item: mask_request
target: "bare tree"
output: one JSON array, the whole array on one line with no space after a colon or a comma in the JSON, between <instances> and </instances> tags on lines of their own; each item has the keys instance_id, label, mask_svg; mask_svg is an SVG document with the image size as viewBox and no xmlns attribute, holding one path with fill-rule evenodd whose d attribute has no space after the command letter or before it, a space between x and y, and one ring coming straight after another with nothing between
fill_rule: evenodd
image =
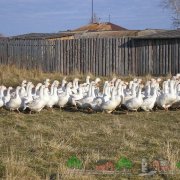
<instances>
[{"instance_id":1,"label":"bare tree","mask_svg":"<svg viewBox=\"0 0 180 180\"><path fill-rule=\"evenodd\" d=\"M179 26L180 28L180 0L162 0L162 4L164 8L169 9L173 12L173 14L172 18L174 27L178 28Z\"/></svg>"}]
</instances>

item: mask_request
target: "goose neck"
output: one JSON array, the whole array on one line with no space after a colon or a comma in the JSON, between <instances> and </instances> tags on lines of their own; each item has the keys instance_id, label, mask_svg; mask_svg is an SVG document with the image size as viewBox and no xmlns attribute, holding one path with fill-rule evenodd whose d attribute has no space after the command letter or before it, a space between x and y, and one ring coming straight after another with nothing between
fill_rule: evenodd
<instances>
[{"instance_id":1,"label":"goose neck","mask_svg":"<svg viewBox=\"0 0 180 180\"><path fill-rule=\"evenodd\" d=\"M4 89L2 87L0 90L0 97L3 97L4 95Z\"/></svg>"},{"instance_id":2,"label":"goose neck","mask_svg":"<svg viewBox=\"0 0 180 180\"><path fill-rule=\"evenodd\" d=\"M43 98L44 93L43 95L44 87L45 86L41 86L40 88L40 92L39 96L40 94L40 98Z\"/></svg>"},{"instance_id":3,"label":"goose neck","mask_svg":"<svg viewBox=\"0 0 180 180\"><path fill-rule=\"evenodd\" d=\"M10 90L12 89L8 88L7 92L7 96L11 95L10 94Z\"/></svg>"},{"instance_id":4,"label":"goose neck","mask_svg":"<svg viewBox=\"0 0 180 180\"><path fill-rule=\"evenodd\" d=\"M58 87L54 86L53 91L53 95L57 95L57 88Z\"/></svg>"},{"instance_id":5,"label":"goose neck","mask_svg":"<svg viewBox=\"0 0 180 180\"><path fill-rule=\"evenodd\" d=\"M136 96L136 86L137 85L133 84L132 89L132 95L135 96Z\"/></svg>"},{"instance_id":6,"label":"goose neck","mask_svg":"<svg viewBox=\"0 0 180 180\"><path fill-rule=\"evenodd\" d=\"M92 84L90 84L88 92L88 97L90 97L92 92Z\"/></svg>"},{"instance_id":7,"label":"goose neck","mask_svg":"<svg viewBox=\"0 0 180 180\"><path fill-rule=\"evenodd\" d=\"M30 86L28 89L28 97L32 97L32 88L34 87Z\"/></svg>"},{"instance_id":8,"label":"goose neck","mask_svg":"<svg viewBox=\"0 0 180 180\"><path fill-rule=\"evenodd\" d=\"M111 100L114 101L115 100L116 88L113 88L111 96Z\"/></svg>"},{"instance_id":9,"label":"goose neck","mask_svg":"<svg viewBox=\"0 0 180 180\"><path fill-rule=\"evenodd\" d=\"M95 97L93 98L97 97L95 95L94 89L95 91L95 88L92 84L91 91L91 97Z\"/></svg>"},{"instance_id":10,"label":"goose neck","mask_svg":"<svg viewBox=\"0 0 180 180\"><path fill-rule=\"evenodd\" d=\"M19 96L20 87L17 87L15 92L16 96L16 97L20 97Z\"/></svg>"},{"instance_id":11,"label":"goose neck","mask_svg":"<svg viewBox=\"0 0 180 180\"><path fill-rule=\"evenodd\" d=\"M50 95L53 95L54 89L54 85L52 83L50 91Z\"/></svg>"},{"instance_id":12,"label":"goose neck","mask_svg":"<svg viewBox=\"0 0 180 180\"><path fill-rule=\"evenodd\" d=\"M66 89L65 93L66 91L66 95L69 95L70 93L70 87L68 86L67 85Z\"/></svg>"},{"instance_id":13,"label":"goose neck","mask_svg":"<svg viewBox=\"0 0 180 180\"><path fill-rule=\"evenodd\" d=\"M140 99L142 99L142 94L141 93L142 89L143 88L139 87L137 98Z\"/></svg>"},{"instance_id":14,"label":"goose neck","mask_svg":"<svg viewBox=\"0 0 180 180\"><path fill-rule=\"evenodd\" d=\"M88 76L86 79L86 84L90 84L90 78Z\"/></svg>"}]
</instances>

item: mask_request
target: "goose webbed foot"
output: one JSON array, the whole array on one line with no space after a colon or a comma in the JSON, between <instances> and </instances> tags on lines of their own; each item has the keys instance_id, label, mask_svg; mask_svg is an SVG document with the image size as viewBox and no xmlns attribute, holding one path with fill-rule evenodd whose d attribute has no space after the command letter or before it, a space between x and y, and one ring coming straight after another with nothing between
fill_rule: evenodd
<instances>
[{"instance_id":1,"label":"goose webbed foot","mask_svg":"<svg viewBox=\"0 0 180 180\"><path fill-rule=\"evenodd\" d=\"M87 109L88 113L93 113L93 111L89 106Z\"/></svg>"},{"instance_id":2,"label":"goose webbed foot","mask_svg":"<svg viewBox=\"0 0 180 180\"><path fill-rule=\"evenodd\" d=\"M127 110L125 110L125 114L128 115L129 113L129 111Z\"/></svg>"}]
</instances>

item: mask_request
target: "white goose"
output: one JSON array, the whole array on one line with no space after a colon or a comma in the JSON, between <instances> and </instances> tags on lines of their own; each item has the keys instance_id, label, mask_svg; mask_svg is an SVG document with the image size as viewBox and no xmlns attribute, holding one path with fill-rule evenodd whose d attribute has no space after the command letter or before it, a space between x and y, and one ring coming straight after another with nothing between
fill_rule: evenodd
<instances>
[{"instance_id":1,"label":"white goose","mask_svg":"<svg viewBox=\"0 0 180 180\"><path fill-rule=\"evenodd\" d=\"M26 105L31 102L33 101L32 90L34 86L32 83L31 83L28 88L27 92L27 96L23 98L21 98L22 100L21 107L24 111L26 109Z\"/></svg>"},{"instance_id":2,"label":"white goose","mask_svg":"<svg viewBox=\"0 0 180 180\"><path fill-rule=\"evenodd\" d=\"M57 90L58 84L54 84L53 87L53 92L51 96L50 94L49 100L46 105L47 107L52 108L53 106L58 104L58 100L59 100L57 93Z\"/></svg>"},{"instance_id":3,"label":"white goose","mask_svg":"<svg viewBox=\"0 0 180 180\"><path fill-rule=\"evenodd\" d=\"M176 91L176 102L171 105L173 106L170 106L174 109L176 109L180 108L180 84L177 84ZM178 83L179 83L179 82L178 81Z\"/></svg>"},{"instance_id":4,"label":"white goose","mask_svg":"<svg viewBox=\"0 0 180 180\"><path fill-rule=\"evenodd\" d=\"M84 95L83 97L83 87L81 86L83 86L81 83L78 89L78 93L70 95L69 102L67 102L71 105L76 106L76 101L78 101L82 99L83 99Z\"/></svg>"},{"instance_id":5,"label":"white goose","mask_svg":"<svg viewBox=\"0 0 180 180\"><path fill-rule=\"evenodd\" d=\"M58 88L58 94L60 94L64 92L65 92L66 88L65 86L67 82L66 79L66 77L64 77L62 81L61 86L62 87Z\"/></svg>"},{"instance_id":6,"label":"white goose","mask_svg":"<svg viewBox=\"0 0 180 180\"><path fill-rule=\"evenodd\" d=\"M3 101L4 93L4 92L7 88L4 86L0 86L0 108L3 107L4 103Z\"/></svg>"},{"instance_id":7,"label":"white goose","mask_svg":"<svg viewBox=\"0 0 180 180\"><path fill-rule=\"evenodd\" d=\"M70 90L71 92L70 87L72 87L72 83L68 83L66 88L65 93L63 93L59 96L58 103L57 104L60 108L65 107L66 104L68 103L70 95Z\"/></svg>"},{"instance_id":8,"label":"white goose","mask_svg":"<svg viewBox=\"0 0 180 180\"><path fill-rule=\"evenodd\" d=\"M141 104L141 109L143 109L145 111L151 111L153 108L155 104L157 96L157 90L155 86L153 89L153 94L151 97L149 93L143 101L142 106ZM150 92L150 90L147 91Z\"/></svg>"},{"instance_id":9,"label":"white goose","mask_svg":"<svg viewBox=\"0 0 180 180\"><path fill-rule=\"evenodd\" d=\"M39 97L35 99L31 102L27 104L27 107L29 107L30 111L39 112L45 107L46 103L46 101L44 99L44 92L43 94L45 87L43 84L40 88L40 92Z\"/></svg>"},{"instance_id":10,"label":"white goose","mask_svg":"<svg viewBox=\"0 0 180 180\"><path fill-rule=\"evenodd\" d=\"M11 96L11 90L13 90L13 88L12 87L8 87L6 94L6 95L2 97L4 104L5 107L6 105L10 100Z\"/></svg>"},{"instance_id":11,"label":"white goose","mask_svg":"<svg viewBox=\"0 0 180 180\"><path fill-rule=\"evenodd\" d=\"M86 78L86 82L82 84L79 85L81 85L83 94L87 92L88 92L90 84L90 76L87 76Z\"/></svg>"},{"instance_id":12,"label":"white goose","mask_svg":"<svg viewBox=\"0 0 180 180\"><path fill-rule=\"evenodd\" d=\"M115 95L116 95L116 88L114 87L113 86L111 98L109 101L102 103L102 110L108 113L110 113L115 110L115 109L118 105Z\"/></svg>"},{"instance_id":13,"label":"white goose","mask_svg":"<svg viewBox=\"0 0 180 180\"><path fill-rule=\"evenodd\" d=\"M141 93L142 89L142 85L140 85L139 88L138 93L136 97L132 98L125 102L125 106L126 106L128 110L135 111L137 111L142 104L143 102L142 94Z\"/></svg>"},{"instance_id":14,"label":"white goose","mask_svg":"<svg viewBox=\"0 0 180 180\"><path fill-rule=\"evenodd\" d=\"M19 96L22 98L26 96L27 96L26 85L27 81L25 80L23 80L21 86L19 93Z\"/></svg>"},{"instance_id":15,"label":"white goose","mask_svg":"<svg viewBox=\"0 0 180 180\"><path fill-rule=\"evenodd\" d=\"M176 93L174 85L175 85L175 81L173 80L169 80L164 82L164 86L163 90L160 95L161 96L158 96L156 101L158 106L166 110L168 110L169 106L170 108L172 104L176 102Z\"/></svg>"},{"instance_id":16,"label":"white goose","mask_svg":"<svg viewBox=\"0 0 180 180\"><path fill-rule=\"evenodd\" d=\"M78 83L79 79L77 78L76 77L73 81L71 90L72 92L72 94L77 94L79 86L78 87Z\"/></svg>"},{"instance_id":17,"label":"white goose","mask_svg":"<svg viewBox=\"0 0 180 180\"><path fill-rule=\"evenodd\" d=\"M33 99L35 99L39 97L40 92L40 88L42 85L42 83L38 83L35 88L34 92L32 93Z\"/></svg>"},{"instance_id":18,"label":"white goose","mask_svg":"<svg viewBox=\"0 0 180 180\"><path fill-rule=\"evenodd\" d=\"M45 103L45 107L47 105L50 99L49 91L48 87L45 86L43 93L43 98Z\"/></svg>"},{"instance_id":19,"label":"white goose","mask_svg":"<svg viewBox=\"0 0 180 180\"><path fill-rule=\"evenodd\" d=\"M17 110L19 113L19 109L21 105L21 99L19 95L19 90L22 88L19 86L16 87L15 96L10 98L10 101L6 104L6 108L10 110L10 111Z\"/></svg>"},{"instance_id":20,"label":"white goose","mask_svg":"<svg viewBox=\"0 0 180 180\"><path fill-rule=\"evenodd\" d=\"M88 91L88 96L85 96L83 99L76 101L77 106L83 109L89 108L90 106L90 102L91 104L96 96L95 95L94 89L95 91L95 83L93 80L90 85L89 92Z\"/></svg>"},{"instance_id":21,"label":"white goose","mask_svg":"<svg viewBox=\"0 0 180 180\"><path fill-rule=\"evenodd\" d=\"M131 99L136 97L136 84L133 83L131 89L127 90L126 87L126 85L122 85L122 87L124 90L123 89L124 93L122 93L122 104L125 105L127 101Z\"/></svg>"},{"instance_id":22,"label":"white goose","mask_svg":"<svg viewBox=\"0 0 180 180\"><path fill-rule=\"evenodd\" d=\"M102 111L102 104L110 100L111 96L110 89L110 83L107 81L105 81L103 89L103 93L102 94L98 93L100 94L95 98L94 97L93 102L90 103L90 106L92 110L98 112L98 111Z\"/></svg>"}]
</instances>

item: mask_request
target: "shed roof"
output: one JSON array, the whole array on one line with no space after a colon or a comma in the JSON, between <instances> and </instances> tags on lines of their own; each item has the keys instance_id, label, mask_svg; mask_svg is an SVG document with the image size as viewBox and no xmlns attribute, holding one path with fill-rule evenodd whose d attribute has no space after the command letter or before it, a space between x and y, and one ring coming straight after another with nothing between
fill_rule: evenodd
<instances>
[{"instance_id":1,"label":"shed roof","mask_svg":"<svg viewBox=\"0 0 180 180\"><path fill-rule=\"evenodd\" d=\"M66 37L74 35L74 34L75 33L71 32L66 31L68 32L53 33L32 33L20 35L9 37L12 39L46 39L57 38Z\"/></svg>"},{"instance_id":2,"label":"shed roof","mask_svg":"<svg viewBox=\"0 0 180 180\"><path fill-rule=\"evenodd\" d=\"M137 30L124 30L122 31L95 31L91 32L87 31L81 32L74 34L74 36L76 39L81 38L104 38L108 37L111 38L116 37L114 38L123 37L133 37L138 35L139 31Z\"/></svg>"},{"instance_id":3,"label":"shed roof","mask_svg":"<svg viewBox=\"0 0 180 180\"><path fill-rule=\"evenodd\" d=\"M180 30L164 30L166 31L157 32L152 34L139 36L135 38L142 39L173 39L180 38Z\"/></svg>"},{"instance_id":4,"label":"shed roof","mask_svg":"<svg viewBox=\"0 0 180 180\"><path fill-rule=\"evenodd\" d=\"M0 40L7 39L7 37L1 36L0 35Z\"/></svg>"},{"instance_id":5,"label":"shed roof","mask_svg":"<svg viewBox=\"0 0 180 180\"><path fill-rule=\"evenodd\" d=\"M118 25L108 22L106 23L93 23L86 25L74 30L75 31L118 31L127 30L127 29Z\"/></svg>"},{"instance_id":6,"label":"shed roof","mask_svg":"<svg viewBox=\"0 0 180 180\"><path fill-rule=\"evenodd\" d=\"M15 36L10 37L10 39L30 39L28 40L37 39L53 39L60 38L69 37L73 36L75 39L82 38L95 38L118 37L133 37L136 39L161 39L180 38L180 30L132 30L112 31L105 31L101 30L103 31L68 31L56 33L32 33Z\"/></svg>"}]
</instances>

